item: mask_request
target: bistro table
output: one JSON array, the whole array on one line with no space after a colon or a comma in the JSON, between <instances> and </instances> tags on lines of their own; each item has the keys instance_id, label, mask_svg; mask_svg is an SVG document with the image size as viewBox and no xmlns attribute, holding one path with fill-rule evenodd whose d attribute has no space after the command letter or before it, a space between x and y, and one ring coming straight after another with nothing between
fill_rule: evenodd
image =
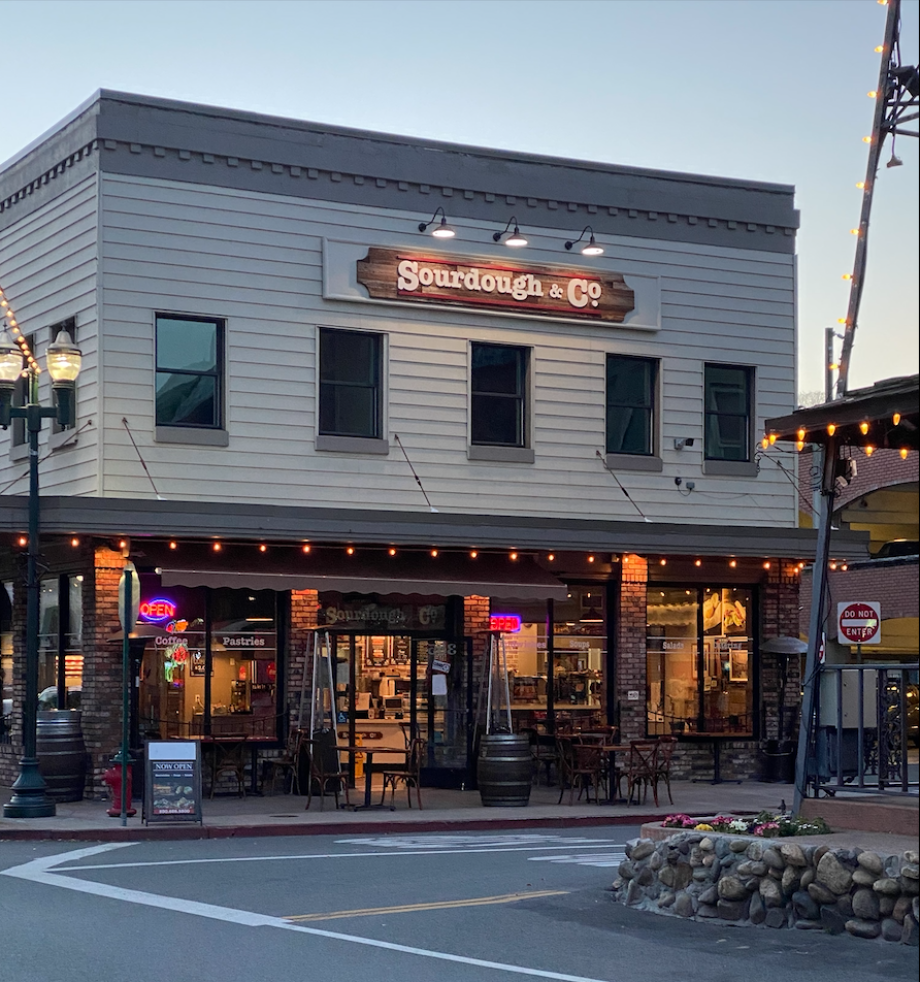
<instances>
[{"instance_id":1,"label":"bistro table","mask_svg":"<svg viewBox=\"0 0 920 982\"><path fill-rule=\"evenodd\" d=\"M588 742L596 746L607 759L608 769L608 797L600 801L601 804L613 804L628 803L626 798L615 797L616 779L616 757L618 753L630 751L631 746L609 742L610 733L583 731L579 736L583 741Z\"/></svg>"},{"instance_id":2,"label":"bistro table","mask_svg":"<svg viewBox=\"0 0 920 982\"><path fill-rule=\"evenodd\" d=\"M250 742L247 734L227 734L219 736L204 736L200 738L204 758L209 768L210 780L210 790L209 797L213 798L217 780L221 773L231 772L236 776L239 796L244 797L246 793L245 776L247 749L251 749L250 758L254 760L256 749Z\"/></svg>"},{"instance_id":3,"label":"bistro table","mask_svg":"<svg viewBox=\"0 0 920 982\"><path fill-rule=\"evenodd\" d=\"M407 767L409 753L408 749L384 746L380 747L369 747L361 745L338 745L337 751L348 754L351 765L350 769L353 776L355 759L358 754L364 754L364 767L365 783L363 803L348 806L353 810L365 810L382 808L386 807L384 802L374 803L372 799L372 781L374 773L381 773L394 765L392 761L374 763L374 755L397 755L403 764Z\"/></svg>"}]
</instances>

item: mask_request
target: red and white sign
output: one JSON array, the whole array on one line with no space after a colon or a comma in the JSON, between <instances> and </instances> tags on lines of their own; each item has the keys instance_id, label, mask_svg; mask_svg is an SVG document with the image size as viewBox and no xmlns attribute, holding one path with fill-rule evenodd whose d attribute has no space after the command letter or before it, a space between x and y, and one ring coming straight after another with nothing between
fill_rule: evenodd
<instances>
[{"instance_id":1,"label":"red and white sign","mask_svg":"<svg viewBox=\"0 0 920 982\"><path fill-rule=\"evenodd\" d=\"M850 601L838 603L838 641L842 643L863 645L881 643L881 611L879 602Z\"/></svg>"}]
</instances>

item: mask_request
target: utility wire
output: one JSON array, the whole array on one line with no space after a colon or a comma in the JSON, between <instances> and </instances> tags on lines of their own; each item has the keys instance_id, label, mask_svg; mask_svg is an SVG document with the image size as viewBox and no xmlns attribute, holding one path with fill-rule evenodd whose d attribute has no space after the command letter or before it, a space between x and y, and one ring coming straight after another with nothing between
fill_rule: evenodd
<instances>
[{"instance_id":1,"label":"utility wire","mask_svg":"<svg viewBox=\"0 0 920 982\"><path fill-rule=\"evenodd\" d=\"M422 493L431 512L438 513L438 509L433 507L420 479L411 462L398 434L394 434L395 441L400 448L404 456L412 474Z\"/></svg>"},{"instance_id":2,"label":"utility wire","mask_svg":"<svg viewBox=\"0 0 920 982\"><path fill-rule=\"evenodd\" d=\"M636 509L645 522L651 523L651 519L646 516L638 505L631 497L626 489L622 484L612 468L608 466L606 459L599 450L596 450L596 455L601 461L604 467L611 475L625 496Z\"/></svg>"},{"instance_id":3,"label":"utility wire","mask_svg":"<svg viewBox=\"0 0 920 982\"><path fill-rule=\"evenodd\" d=\"M140 452L129 426L127 419L123 417L122 422L128 434L132 444L143 468L149 480L158 500L166 500L158 491L146 463L143 458Z\"/></svg>"}]
</instances>

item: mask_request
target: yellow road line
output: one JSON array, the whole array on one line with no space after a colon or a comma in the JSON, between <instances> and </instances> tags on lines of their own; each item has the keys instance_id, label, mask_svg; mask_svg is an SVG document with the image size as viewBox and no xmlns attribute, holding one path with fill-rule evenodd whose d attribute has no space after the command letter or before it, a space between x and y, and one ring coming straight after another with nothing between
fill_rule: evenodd
<instances>
[{"instance_id":1,"label":"yellow road line","mask_svg":"<svg viewBox=\"0 0 920 982\"><path fill-rule=\"evenodd\" d=\"M570 891L547 890L470 899L376 908L369 908L343 911L287 916L286 920L297 922L315 921L342 918L347 918L430 910L510 903L526 899L565 894Z\"/></svg>"}]
</instances>

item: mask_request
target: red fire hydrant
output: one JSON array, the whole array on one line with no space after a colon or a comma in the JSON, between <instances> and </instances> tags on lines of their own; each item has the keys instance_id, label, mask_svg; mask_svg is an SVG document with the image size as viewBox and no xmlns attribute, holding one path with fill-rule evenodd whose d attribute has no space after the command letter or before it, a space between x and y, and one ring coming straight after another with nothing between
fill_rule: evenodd
<instances>
[{"instance_id":1,"label":"red fire hydrant","mask_svg":"<svg viewBox=\"0 0 920 982\"><path fill-rule=\"evenodd\" d=\"M102 776L103 782L110 788L112 795L112 806L107 809L107 814L112 817L121 817L121 796L122 770L120 762L111 766ZM136 809L131 806L132 792L132 769L129 765L126 770L126 816L131 817L136 816Z\"/></svg>"}]
</instances>

